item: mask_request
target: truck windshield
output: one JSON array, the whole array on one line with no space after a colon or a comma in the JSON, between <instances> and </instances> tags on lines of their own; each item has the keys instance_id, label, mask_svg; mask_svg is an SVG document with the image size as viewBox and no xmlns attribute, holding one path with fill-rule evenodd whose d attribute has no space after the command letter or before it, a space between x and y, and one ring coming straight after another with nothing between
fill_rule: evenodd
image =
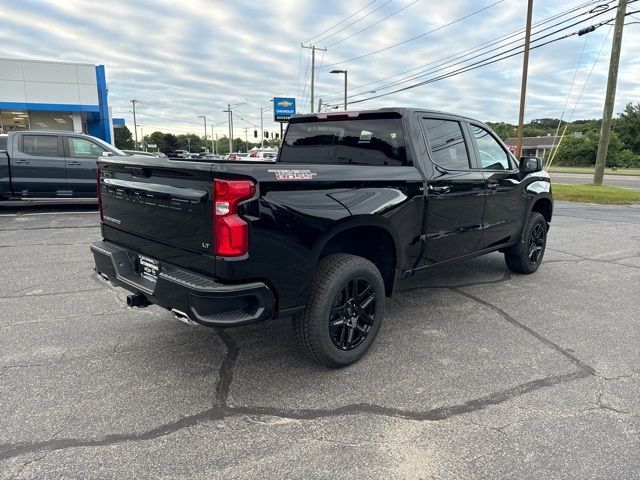
<instances>
[{"instance_id":1,"label":"truck windshield","mask_svg":"<svg viewBox=\"0 0 640 480\"><path fill-rule=\"evenodd\" d=\"M282 145L278 161L286 163L381 165L402 166L407 164L405 146L401 118L385 118L383 119L352 119L296 123L290 123Z\"/></svg>"}]
</instances>

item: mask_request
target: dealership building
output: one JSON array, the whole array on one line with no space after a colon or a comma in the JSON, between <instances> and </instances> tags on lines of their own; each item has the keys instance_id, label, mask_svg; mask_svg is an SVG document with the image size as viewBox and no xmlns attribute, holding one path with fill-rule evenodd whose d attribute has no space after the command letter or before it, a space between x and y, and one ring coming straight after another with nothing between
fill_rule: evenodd
<instances>
[{"instance_id":1,"label":"dealership building","mask_svg":"<svg viewBox=\"0 0 640 480\"><path fill-rule=\"evenodd\" d=\"M113 133L111 114L108 103L105 69L103 65L0 58L0 134L18 130L59 130L86 133L112 143Z\"/></svg>"}]
</instances>

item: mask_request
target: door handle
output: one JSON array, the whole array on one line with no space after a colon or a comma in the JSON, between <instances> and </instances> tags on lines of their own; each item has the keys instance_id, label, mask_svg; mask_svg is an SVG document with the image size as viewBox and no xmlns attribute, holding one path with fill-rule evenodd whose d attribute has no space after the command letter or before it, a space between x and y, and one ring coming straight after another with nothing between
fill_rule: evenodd
<instances>
[{"instance_id":1,"label":"door handle","mask_svg":"<svg viewBox=\"0 0 640 480\"><path fill-rule=\"evenodd\" d=\"M440 194L445 194L449 192L450 192L451 187L446 185L442 186L435 186L429 185L429 188L432 192Z\"/></svg>"},{"instance_id":2,"label":"door handle","mask_svg":"<svg viewBox=\"0 0 640 480\"><path fill-rule=\"evenodd\" d=\"M77 161L72 161L68 162L68 165L71 166L80 166L81 164L81 162Z\"/></svg>"},{"instance_id":3,"label":"door handle","mask_svg":"<svg viewBox=\"0 0 640 480\"><path fill-rule=\"evenodd\" d=\"M491 182L487 182L487 188L491 190L495 190L499 187L499 183L495 181L489 181Z\"/></svg>"},{"instance_id":4,"label":"door handle","mask_svg":"<svg viewBox=\"0 0 640 480\"><path fill-rule=\"evenodd\" d=\"M15 163L19 165L24 165L29 164L29 161L25 159L20 159L15 161Z\"/></svg>"}]
</instances>

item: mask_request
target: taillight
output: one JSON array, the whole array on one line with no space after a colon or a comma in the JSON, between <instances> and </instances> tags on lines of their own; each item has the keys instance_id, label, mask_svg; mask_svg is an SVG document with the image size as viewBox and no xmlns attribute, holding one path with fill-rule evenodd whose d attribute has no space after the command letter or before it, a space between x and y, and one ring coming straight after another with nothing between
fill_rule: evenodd
<instances>
[{"instance_id":1,"label":"taillight","mask_svg":"<svg viewBox=\"0 0 640 480\"><path fill-rule=\"evenodd\" d=\"M249 248L249 235L247 222L237 215L237 208L239 203L254 196L255 192L255 184L248 180L224 180L214 179L214 243L216 255L229 257L246 255Z\"/></svg>"},{"instance_id":2,"label":"taillight","mask_svg":"<svg viewBox=\"0 0 640 480\"><path fill-rule=\"evenodd\" d=\"M96 171L97 183L96 182L97 188L97 195L99 211L100 221L103 222L103 211L101 194L100 173L99 166Z\"/></svg>"}]
</instances>

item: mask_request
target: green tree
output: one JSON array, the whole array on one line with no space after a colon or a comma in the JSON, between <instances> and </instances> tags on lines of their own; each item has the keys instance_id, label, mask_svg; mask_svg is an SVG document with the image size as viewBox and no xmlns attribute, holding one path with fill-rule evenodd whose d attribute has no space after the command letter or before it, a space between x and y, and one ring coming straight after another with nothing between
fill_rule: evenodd
<instances>
[{"instance_id":1,"label":"green tree","mask_svg":"<svg viewBox=\"0 0 640 480\"><path fill-rule=\"evenodd\" d=\"M203 145L203 139L197 135L192 133L182 134L177 136L178 146L179 149L187 150L194 153L199 153L203 150L201 148Z\"/></svg>"},{"instance_id":2,"label":"green tree","mask_svg":"<svg viewBox=\"0 0 640 480\"><path fill-rule=\"evenodd\" d=\"M527 126L544 131L544 135L549 133L554 134L558 126L560 119L550 118L542 118L538 119L534 119L526 125ZM560 126L562 127L567 123L564 121L562 121Z\"/></svg>"},{"instance_id":3,"label":"green tree","mask_svg":"<svg viewBox=\"0 0 640 480\"><path fill-rule=\"evenodd\" d=\"M563 140L554 161L554 165L573 166L591 166L595 165L597 151L599 138L599 134L593 132L589 132L585 135L580 136L570 135L566 135ZM616 133L612 132L606 163L606 167L616 167L625 166L622 162L629 162L633 163L634 159L625 153L622 142Z\"/></svg>"},{"instance_id":4,"label":"green tree","mask_svg":"<svg viewBox=\"0 0 640 480\"><path fill-rule=\"evenodd\" d=\"M145 136L145 148L150 144L155 144L157 149L162 152L166 153L165 134L159 131L155 131L148 136Z\"/></svg>"},{"instance_id":5,"label":"green tree","mask_svg":"<svg viewBox=\"0 0 640 480\"><path fill-rule=\"evenodd\" d=\"M164 134L164 146L165 150L163 151L164 153L171 152L180 148L176 136L170 133L166 133L168 134Z\"/></svg>"},{"instance_id":6,"label":"green tree","mask_svg":"<svg viewBox=\"0 0 640 480\"><path fill-rule=\"evenodd\" d=\"M628 103L618 119L614 120L614 130L619 136L626 147L636 154L640 154L640 103L633 105L632 103Z\"/></svg>"},{"instance_id":7,"label":"green tree","mask_svg":"<svg viewBox=\"0 0 640 480\"><path fill-rule=\"evenodd\" d=\"M131 131L125 126L122 127L118 127L113 129L114 133L114 142L116 147L122 149L135 149Z\"/></svg>"},{"instance_id":8,"label":"green tree","mask_svg":"<svg viewBox=\"0 0 640 480\"><path fill-rule=\"evenodd\" d=\"M599 135L601 128L602 121L597 119L591 119L587 120L576 120L569 124L567 130L567 134L572 133L581 133L586 134L590 132L595 133Z\"/></svg>"},{"instance_id":9,"label":"green tree","mask_svg":"<svg viewBox=\"0 0 640 480\"><path fill-rule=\"evenodd\" d=\"M510 138L514 138L516 134L516 126L508 123L502 122L487 122L487 125L503 140Z\"/></svg>"},{"instance_id":10,"label":"green tree","mask_svg":"<svg viewBox=\"0 0 640 480\"><path fill-rule=\"evenodd\" d=\"M217 140L216 145L216 153L221 155L225 155L229 153L229 142L228 137L224 136L222 136Z\"/></svg>"}]
</instances>

